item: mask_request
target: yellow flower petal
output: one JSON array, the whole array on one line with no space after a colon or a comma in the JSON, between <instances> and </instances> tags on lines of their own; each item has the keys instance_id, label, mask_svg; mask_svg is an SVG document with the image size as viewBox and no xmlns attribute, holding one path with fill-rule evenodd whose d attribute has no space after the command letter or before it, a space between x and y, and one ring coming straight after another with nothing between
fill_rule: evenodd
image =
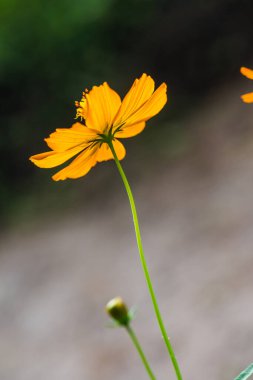
<instances>
[{"instance_id":1,"label":"yellow flower petal","mask_svg":"<svg viewBox=\"0 0 253 380\"><path fill-rule=\"evenodd\" d=\"M86 131L86 129L84 125L78 122L74 123L71 127L72 130L82 132L84 131L84 127Z\"/></svg>"},{"instance_id":2,"label":"yellow flower petal","mask_svg":"<svg viewBox=\"0 0 253 380\"><path fill-rule=\"evenodd\" d=\"M241 67L240 71L241 73L242 74L248 78L251 79L253 79L253 70L249 69L245 67Z\"/></svg>"},{"instance_id":3,"label":"yellow flower petal","mask_svg":"<svg viewBox=\"0 0 253 380\"><path fill-rule=\"evenodd\" d=\"M86 122L87 127L99 130L101 134L109 130L112 124L114 118L121 104L121 100L118 94L113 90L109 86L106 82L104 84L99 86L100 87L94 86L92 89L86 96L88 107Z\"/></svg>"},{"instance_id":4,"label":"yellow flower petal","mask_svg":"<svg viewBox=\"0 0 253 380\"><path fill-rule=\"evenodd\" d=\"M97 132L86 127L80 123L76 123L70 128L64 128L58 129L54 132L47 138L45 140L48 146L53 150L57 152L63 152L78 146L82 147L82 149L86 147L89 143L91 141L97 138Z\"/></svg>"},{"instance_id":5,"label":"yellow flower petal","mask_svg":"<svg viewBox=\"0 0 253 380\"><path fill-rule=\"evenodd\" d=\"M31 156L29 159L37 166L41 168L51 168L60 165L71 158L77 154L82 150L83 150L83 147L78 146L65 152L58 152L52 151L46 152Z\"/></svg>"},{"instance_id":6,"label":"yellow flower petal","mask_svg":"<svg viewBox=\"0 0 253 380\"><path fill-rule=\"evenodd\" d=\"M160 85L160 86L146 102L130 117L127 119L122 129L127 126L132 124L136 124L147 120L159 113L166 103L167 101L167 97L166 90L167 92L167 87L165 83L164 83Z\"/></svg>"},{"instance_id":7,"label":"yellow flower petal","mask_svg":"<svg viewBox=\"0 0 253 380\"><path fill-rule=\"evenodd\" d=\"M52 179L56 181L63 180L70 178L74 179L79 178L85 175L89 172L92 167L96 165L96 157L97 147L96 147L92 149L87 149L87 150L83 152L70 163L69 165L52 176Z\"/></svg>"},{"instance_id":8,"label":"yellow flower petal","mask_svg":"<svg viewBox=\"0 0 253 380\"><path fill-rule=\"evenodd\" d=\"M241 96L241 99L246 103L253 103L253 92L249 93L248 93Z\"/></svg>"},{"instance_id":9,"label":"yellow flower petal","mask_svg":"<svg viewBox=\"0 0 253 380\"><path fill-rule=\"evenodd\" d=\"M116 117L114 121L114 124L116 127L122 123L123 123L130 117L150 98L154 91L154 81L151 77L144 73L140 78L135 80L131 88L124 98L122 104Z\"/></svg>"},{"instance_id":10,"label":"yellow flower petal","mask_svg":"<svg viewBox=\"0 0 253 380\"><path fill-rule=\"evenodd\" d=\"M107 143L103 143L99 148L96 159L97 159L98 162L106 161L109 160L114 159L113 155ZM115 139L113 142L113 145L116 153L119 160L122 160L125 156L126 155L126 151L122 143L119 141Z\"/></svg>"},{"instance_id":11,"label":"yellow flower petal","mask_svg":"<svg viewBox=\"0 0 253 380\"><path fill-rule=\"evenodd\" d=\"M115 137L120 138L127 138L132 137L142 132L145 127L146 123L144 122L140 122L140 123L124 126L121 130L115 133Z\"/></svg>"}]
</instances>

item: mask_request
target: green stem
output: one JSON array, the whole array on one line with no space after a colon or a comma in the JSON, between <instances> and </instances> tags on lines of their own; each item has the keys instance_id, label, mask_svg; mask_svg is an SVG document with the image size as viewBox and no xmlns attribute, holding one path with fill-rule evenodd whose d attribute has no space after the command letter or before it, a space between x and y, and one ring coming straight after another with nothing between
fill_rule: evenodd
<instances>
[{"instance_id":1,"label":"green stem","mask_svg":"<svg viewBox=\"0 0 253 380\"><path fill-rule=\"evenodd\" d=\"M112 141L107 141L110 148L114 157L115 162L120 174L126 190L129 200L131 208L137 243L138 248L141 262L146 280L149 291L159 326L166 346L173 364L176 375L178 380L182 380L182 377L179 366L169 339L164 325L158 305L149 272L145 257L143 248L142 243L140 230L137 212L134 199L129 183L122 167L118 159L117 155L113 146Z\"/></svg>"},{"instance_id":2,"label":"green stem","mask_svg":"<svg viewBox=\"0 0 253 380\"><path fill-rule=\"evenodd\" d=\"M129 324L126 326L126 330L128 331L130 337L140 356L146 370L151 380L156 380L156 379L151 369L145 356L138 340L133 330Z\"/></svg>"}]
</instances>

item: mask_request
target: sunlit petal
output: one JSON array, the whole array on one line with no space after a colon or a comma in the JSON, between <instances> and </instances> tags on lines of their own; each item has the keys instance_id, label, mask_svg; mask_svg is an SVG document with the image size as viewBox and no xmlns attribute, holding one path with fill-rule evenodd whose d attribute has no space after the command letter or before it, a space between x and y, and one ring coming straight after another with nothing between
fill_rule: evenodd
<instances>
[{"instance_id":1,"label":"sunlit petal","mask_svg":"<svg viewBox=\"0 0 253 380\"><path fill-rule=\"evenodd\" d=\"M97 154L97 161L100 162L109 160L114 159L113 155L108 145L109 144L103 143L100 147ZM119 160L121 160L125 157L126 153L126 151L122 143L119 141L115 139L113 142L113 146Z\"/></svg>"},{"instance_id":2,"label":"sunlit petal","mask_svg":"<svg viewBox=\"0 0 253 380\"><path fill-rule=\"evenodd\" d=\"M96 131L93 130L86 127L80 123L76 123L70 128L58 129L54 132L47 138L45 140L48 146L52 149L57 152L63 152L78 146L85 148L92 140L96 139L97 135Z\"/></svg>"},{"instance_id":3,"label":"sunlit petal","mask_svg":"<svg viewBox=\"0 0 253 380\"><path fill-rule=\"evenodd\" d=\"M146 103L143 104L132 116L128 118L125 124L125 127L129 125L139 123L147 120L159 113L166 103L167 101L167 97L166 90L167 92L167 87L165 83L164 83L160 85L160 86L153 94Z\"/></svg>"},{"instance_id":4,"label":"sunlit petal","mask_svg":"<svg viewBox=\"0 0 253 380\"><path fill-rule=\"evenodd\" d=\"M51 168L60 165L76 155L77 154L84 148L80 147L75 147L75 148L62 152L58 152L52 151L46 152L31 156L30 159L35 165L41 168Z\"/></svg>"},{"instance_id":5,"label":"sunlit petal","mask_svg":"<svg viewBox=\"0 0 253 380\"><path fill-rule=\"evenodd\" d=\"M98 130L102 133L106 133L112 125L113 120L121 104L121 100L118 94L113 90L109 86L106 82L98 87L94 86L90 92L86 94L86 96L88 107L86 122L87 127L94 128Z\"/></svg>"},{"instance_id":6,"label":"sunlit petal","mask_svg":"<svg viewBox=\"0 0 253 380\"><path fill-rule=\"evenodd\" d=\"M115 137L120 138L129 138L135 136L143 131L144 127L145 129L146 122L140 122L140 123L124 126L123 127L121 131L120 129L117 133L116 131Z\"/></svg>"},{"instance_id":7,"label":"sunlit petal","mask_svg":"<svg viewBox=\"0 0 253 380\"><path fill-rule=\"evenodd\" d=\"M151 77L144 73L140 78L135 80L131 88L124 98L121 106L118 112L114 121L114 125L116 126L123 123L135 113L146 101L150 98L154 91L154 81Z\"/></svg>"},{"instance_id":8,"label":"sunlit petal","mask_svg":"<svg viewBox=\"0 0 253 380\"><path fill-rule=\"evenodd\" d=\"M66 167L58 172L54 175L53 175L52 179L56 181L63 180L70 178L75 179L81 177L85 175L89 172L92 167L96 165L96 157L97 147L95 147L95 148L87 150L83 152L77 157Z\"/></svg>"}]
</instances>

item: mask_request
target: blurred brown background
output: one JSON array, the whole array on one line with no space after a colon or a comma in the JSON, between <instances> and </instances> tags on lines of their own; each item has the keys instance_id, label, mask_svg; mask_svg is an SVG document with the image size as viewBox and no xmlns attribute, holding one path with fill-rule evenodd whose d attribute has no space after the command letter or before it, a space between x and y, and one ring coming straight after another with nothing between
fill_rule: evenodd
<instances>
[{"instance_id":1,"label":"blurred brown background","mask_svg":"<svg viewBox=\"0 0 253 380\"><path fill-rule=\"evenodd\" d=\"M139 359L124 331L106 328L107 318L103 309L106 302L115 295L122 295L127 302L139 306L134 326L159 380L174 377L154 318L139 261L127 198L113 162L98 165L83 179L56 183L49 178L56 170L40 170L27 161L30 155L47 150L43 138L55 129L70 126L75 115L74 101L79 99L84 88L106 81L123 96L135 78L147 71L159 84L164 81L168 84L168 104L159 116L149 121L146 130L137 137L126 141L127 155L123 163L134 191L140 216L144 246L161 309L185 379L231 379L252 360L253 320L252 294L253 198L253 106L241 103L240 94L253 90L253 83L239 75L240 66L253 67L253 4L251 0L164 1L139 0L34 1L0 0L0 106L2 133L0 144L1 167L0 172L0 222L2 227L0 247L0 378L4 380L51 380L112 379L126 380L147 378Z\"/></svg>"}]
</instances>

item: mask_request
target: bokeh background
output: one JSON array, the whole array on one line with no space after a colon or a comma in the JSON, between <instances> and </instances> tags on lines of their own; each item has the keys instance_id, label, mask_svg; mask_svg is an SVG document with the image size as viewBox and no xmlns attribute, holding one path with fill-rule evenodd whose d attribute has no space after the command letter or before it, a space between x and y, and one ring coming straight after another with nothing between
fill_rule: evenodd
<instances>
[{"instance_id":1,"label":"bokeh background","mask_svg":"<svg viewBox=\"0 0 253 380\"><path fill-rule=\"evenodd\" d=\"M49 178L56 170L40 170L28 162L28 156L47 150L44 140L54 129L71 126L75 116L74 101L80 99L83 90L106 81L123 96L134 80L144 72L149 73L157 83L166 82L168 86L168 105L158 116L151 120L142 134L126 141L127 155L123 163L136 196L148 262L165 321L185 378L195 380L206 378L231 379L252 360L253 320L252 292L253 238L253 106L241 103L240 94L253 90L253 83L240 75L240 66L253 67L253 4L251 0L76 0L36 1L0 0L0 112L2 131L0 142L0 228L0 376L2 380L62 379L145 379L146 375L137 356L124 331L106 328L107 318L103 309L106 302L115 295L122 295L129 304L137 305L138 311L134 326L159 379L174 378L153 314L139 262L128 202L113 162L99 164L85 177L78 180L55 183Z\"/></svg>"}]
</instances>

